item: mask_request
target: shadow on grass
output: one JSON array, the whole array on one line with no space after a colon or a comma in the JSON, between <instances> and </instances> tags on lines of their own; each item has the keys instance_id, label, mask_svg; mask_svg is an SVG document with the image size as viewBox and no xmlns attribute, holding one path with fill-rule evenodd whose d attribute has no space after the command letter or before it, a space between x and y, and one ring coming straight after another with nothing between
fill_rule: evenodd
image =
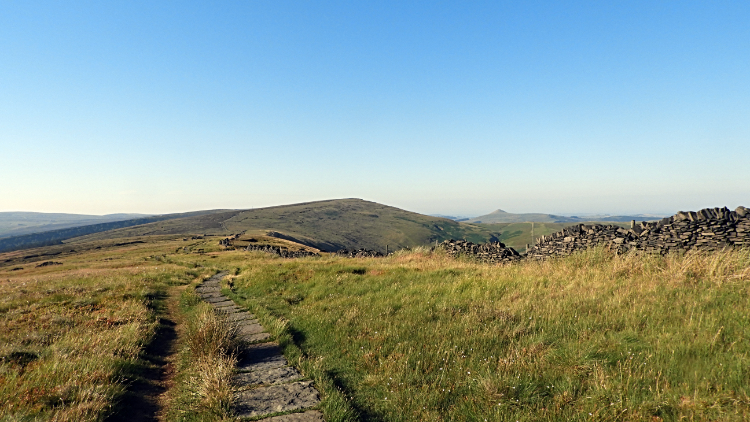
<instances>
[{"instance_id":1,"label":"shadow on grass","mask_svg":"<svg viewBox=\"0 0 750 422\"><path fill-rule=\"evenodd\" d=\"M167 359L174 351L177 338L176 323L162 316L159 320L159 325L154 336L151 341L145 348L138 362L124 364L120 372L128 387L126 391L120 398L109 417L104 420L108 422L123 422L127 421L142 422L158 421L158 414L161 409L159 398L168 388L168 381L170 377L170 370ZM157 294L149 297L153 309L162 309L166 294Z\"/></svg>"},{"instance_id":2,"label":"shadow on grass","mask_svg":"<svg viewBox=\"0 0 750 422\"><path fill-rule=\"evenodd\" d=\"M355 399L348 402L352 408L359 416L359 421L364 422L381 422L385 421L384 415L380 415L365 407ZM330 379L336 388L342 392L345 397L355 397L354 392L341 375L341 371L333 369L325 371L326 376Z\"/></svg>"}]
</instances>

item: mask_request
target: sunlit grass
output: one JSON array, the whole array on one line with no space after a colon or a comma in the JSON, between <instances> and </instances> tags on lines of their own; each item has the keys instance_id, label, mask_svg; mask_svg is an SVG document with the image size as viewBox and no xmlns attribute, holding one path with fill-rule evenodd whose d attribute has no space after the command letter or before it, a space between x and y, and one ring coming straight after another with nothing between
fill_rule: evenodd
<instances>
[{"instance_id":1,"label":"sunlit grass","mask_svg":"<svg viewBox=\"0 0 750 422\"><path fill-rule=\"evenodd\" d=\"M362 415L390 421L429 420L680 420L747 420L750 416L750 356L750 315L747 311L750 256L747 251L681 256L612 256L598 249L564 259L504 266L490 266L425 252L405 253L386 259L348 259L332 258L303 260L255 259L246 263L234 284L238 299L288 321L288 330L306 360L317 363Z\"/></svg>"},{"instance_id":2,"label":"sunlit grass","mask_svg":"<svg viewBox=\"0 0 750 422\"><path fill-rule=\"evenodd\" d=\"M153 337L165 292L174 287L229 269L234 298L251 309L282 346L291 364L298 367L321 391L326 420L440 421L633 420L750 420L750 311L750 252L738 251L680 256L612 256L600 248L558 260L498 266L478 263L466 258L455 259L422 247L381 259L350 259L331 256L288 260L261 253L222 250L213 240L191 244L162 240L152 244L83 253L60 259L63 265L11 271L11 265L0 269L0 420L101 420L114 410L136 369L145 364L141 353ZM221 333L222 323L189 290L182 295L180 351L174 391L168 394L169 419L220 420L230 418L232 348Z\"/></svg>"},{"instance_id":3,"label":"sunlit grass","mask_svg":"<svg viewBox=\"0 0 750 422\"><path fill-rule=\"evenodd\" d=\"M64 264L37 268L35 263L24 265L24 270L0 269L0 414L3 420L33 420L88 421L100 420L117 408L118 398L125 392L128 377L146 364L140 357L144 348L153 338L158 322L156 318L161 299L168 286L189 282L195 275L184 268L147 258L151 248L124 248L116 252L93 252L78 256L65 257Z\"/></svg>"},{"instance_id":4,"label":"sunlit grass","mask_svg":"<svg viewBox=\"0 0 750 422\"><path fill-rule=\"evenodd\" d=\"M215 313L209 305L201 301L191 288L183 292L180 299L180 307L185 316L186 327L179 353L175 388L169 392L168 405L165 414L168 421L216 421L225 420L231 417L232 387L231 381L241 344L237 336L237 325L229 323L226 319Z\"/></svg>"}]
</instances>

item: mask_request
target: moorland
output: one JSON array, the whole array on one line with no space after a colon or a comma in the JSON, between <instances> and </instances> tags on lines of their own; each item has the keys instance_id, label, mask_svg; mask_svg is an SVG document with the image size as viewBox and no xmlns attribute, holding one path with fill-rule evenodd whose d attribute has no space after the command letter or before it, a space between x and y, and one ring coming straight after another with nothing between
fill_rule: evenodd
<instances>
[{"instance_id":1,"label":"moorland","mask_svg":"<svg viewBox=\"0 0 750 422\"><path fill-rule=\"evenodd\" d=\"M318 387L322 400L319 406L327 421L429 421L750 420L750 314L745 311L750 300L750 251L743 249L668 255L618 255L599 247L556 260L491 265L426 247L404 248L385 258L347 258L323 252L317 257L291 259L219 245L225 234L256 231L255 242L316 251L378 228L337 226L345 235L329 239L312 236L325 225L326 211L306 211L303 203L297 213L283 214L289 225L269 227L260 209L242 216L216 213L199 216L200 227L175 219L88 235L58 245L0 253L0 420L120 421L127 420L232 421L231 368L232 340L211 335L224 325L193 292L200 281L224 270L223 292L252 313L268 328L290 363ZM442 230L382 211L377 217L356 215L365 222L386 218L403 228L371 243L398 245L401 238L433 243L432 230L470 236L473 231L435 219ZM320 221L309 228L295 227L295 221ZM510 225L495 230L481 229L502 237ZM268 236L270 227L285 237ZM217 365L196 365L214 358Z\"/></svg>"}]
</instances>

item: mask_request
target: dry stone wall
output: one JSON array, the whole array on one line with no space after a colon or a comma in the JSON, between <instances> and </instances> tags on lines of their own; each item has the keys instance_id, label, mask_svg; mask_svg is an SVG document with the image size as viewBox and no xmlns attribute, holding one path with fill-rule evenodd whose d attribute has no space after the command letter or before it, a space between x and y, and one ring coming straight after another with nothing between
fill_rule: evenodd
<instances>
[{"instance_id":1,"label":"dry stone wall","mask_svg":"<svg viewBox=\"0 0 750 422\"><path fill-rule=\"evenodd\" d=\"M750 246L750 210L744 207L738 207L734 212L726 208L706 208L697 212L680 212L675 215L656 222L644 222L632 225L631 229L610 225L585 225L581 224L569 227L551 235L541 237L527 253L527 258L538 259L546 259L553 256L563 256L598 245L604 245L610 249L619 253L624 253L632 250L664 254L689 250L710 251L718 250L728 247L737 247Z\"/></svg>"},{"instance_id":2,"label":"dry stone wall","mask_svg":"<svg viewBox=\"0 0 750 422\"><path fill-rule=\"evenodd\" d=\"M461 255L469 255L474 256L483 262L496 263L518 261L523 257L512 248L507 246L500 242L495 242L483 244L477 244L463 240L446 240L437 246L446 251L450 255L455 257Z\"/></svg>"},{"instance_id":3,"label":"dry stone wall","mask_svg":"<svg viewBox=\"0 0 750 422\"><path fill-rule=\"evenodd\" d=\"M712 251L730 247L750 247L750 210L744 207L738 207L734 212L726 208L706 208L697 212L680 212L673 216L654 222L632 223L630 230L618 226L597 224L589 225L580 224L568 227L556 233L542 237L523 255L499 242L480 244L459 240L447 240L438 246L452 256L465 255L474 256L481 261L495 263L512 262L524 259L532 259L543 260L558 256L564 256L596 246L603 245L610 250L619 253L634 251L664 254L694 250L703 251Z\"/></svg>"},{"instance_id":4,"label":"dry stone wall","mask_svg":"<svg viewBox=\"0 0 750 422\"><path fill-rule=\"evenodd\" d=\"M372 250L362 249L353 250L341 249L335 253L340 256L352 258L373 257L382 257L385 255L380 252Z\"/></svg>"},{"instance_id":5,"label":"dry stone wall","mask_svg":"<svg viewBox=\"0 0 750 422\"><path fill-rule=\"evenodd\" d=\"M321 256L314 252L306 251L304 250L292 251L284 247L275 246L267 245L248 245L245 250L250 251L260 251L277 255L283 258L298 258L314 256Z\"/></svg>"}]
</instances>

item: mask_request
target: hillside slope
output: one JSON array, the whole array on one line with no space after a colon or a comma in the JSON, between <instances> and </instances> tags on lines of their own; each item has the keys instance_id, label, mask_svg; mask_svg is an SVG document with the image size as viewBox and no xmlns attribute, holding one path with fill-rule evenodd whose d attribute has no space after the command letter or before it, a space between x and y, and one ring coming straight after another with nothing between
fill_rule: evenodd
<instances>
[{"instance_id":1,"label":"hillside slope","mask_svg":"<svg viewBox=\"0 0 750 422\"><path fill-rule=\"evenodd\" d=\"M196 219L218 213L228 213L224 210L213 210L209 211L202 211L174 214L170 214L125 220L79 226L9 237L0 238L0 252L17 250L61 244L67 240L102 232L116 231L115 229L127 230L122 228L146 225L152 223L191 216ZM229 214L233 216L236 211L230 211ZM103 235L104 239L109 238L109 235ZM228 218L225 214L222 219Z\"/></svg>"},{"instance_id":2,"label":"hillside slope","mask_svg":"<svg viewBox=\"0 0 750 422\"><path fill-rule=\"evenodd\" d=\"M487 224L498 223L511 223L532 222L559 223L571 223L579 221L575 218L539 213L522 213L518 214L506 212L500 209L488 214L467 220L467 222L474 223L483 223Z\"/></svg>"},{"instance_id":3,"label":"hillside slope","mask_svg":"<svg viewBox=\"0 0 750 422\"><path fill-rule=\"evenodd\" d=\"M0 238L11 237L81 226L98 224L142 218L151 216L146 214L124 214L92 215L57 213L21 212L0 212Z\"/></svg>"},{"instance_id":4,"label":"hillside slope","mask_svg":"<svg viewBox=\"0 0 750 422\"><path fill-rule=\"evenodd\" d=\"M71 241L82 241L151 235L187 234L225 235L243 232L254 234L266 234L273 231L273 236L285 238L326 251L363 248L384 251L387 246L392 250L429 244L451 238L483 242L496 239L501 234L487 227L461 223L442 218L428 216L360 199L338 199L214 214L196 217L182 218L100 233L79 238Z\"/></svg>"},{"instance_id":5,"label":"hillside slope","mask_svg":"<svg viewBox=\"0 0 750 422\"><path fill-rule=\"evenodd\" d=\"M644 221L650 221L661 218L648 215L621 215L617 216L603 215L589 215L584 217L570 216L564 216L540 213L509 213L499 209L491 213L466 220L467 223L483 224L537 222L540 223L580 223L596 221L599 222L630 222L631 220Z\"/></svg>"}]
</instances>

